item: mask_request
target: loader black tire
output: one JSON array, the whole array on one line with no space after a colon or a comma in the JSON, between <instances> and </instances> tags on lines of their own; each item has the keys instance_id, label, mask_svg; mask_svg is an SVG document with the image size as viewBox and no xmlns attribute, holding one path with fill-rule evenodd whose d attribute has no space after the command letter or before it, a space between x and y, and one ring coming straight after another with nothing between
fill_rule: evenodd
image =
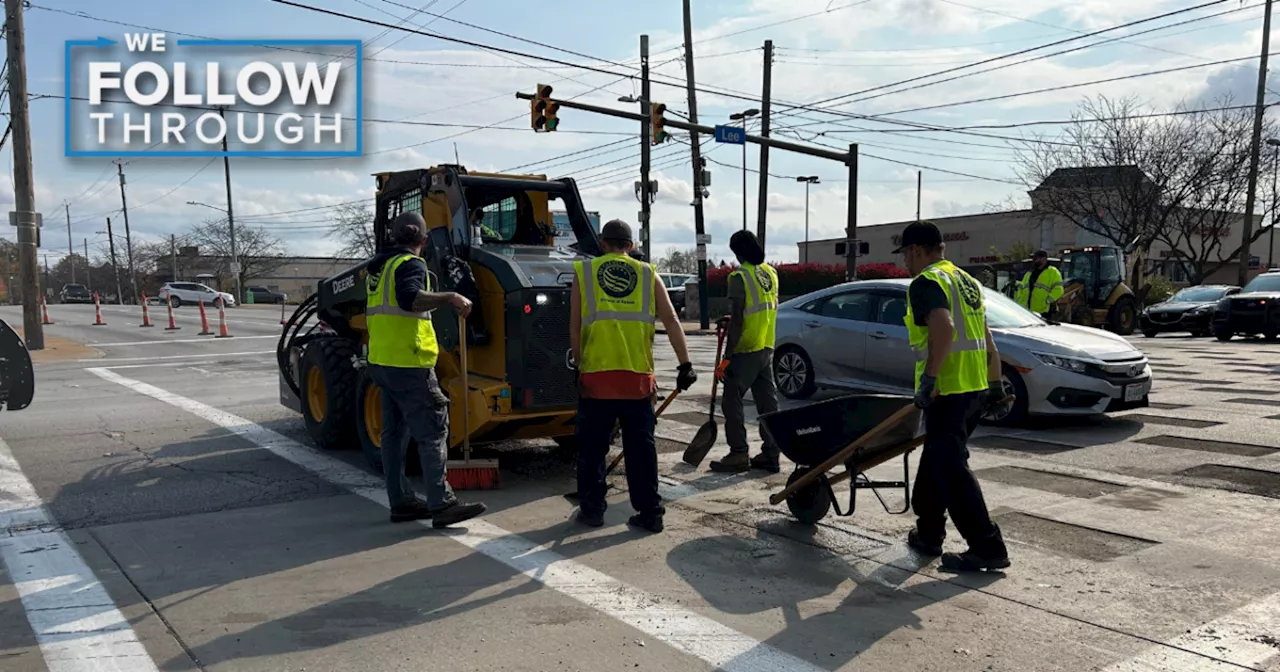
<instances>
[{"instance_id":1,"label":"loader black tire","mask_svg":"<svg viewBox=\"0 0 1280 672\"><path fill-rule=\"evenodd\" d=\"M356 446L355 423L357 371L352 363L355 352L352 341L338 337L324 337L307 344L301 363L301 400L304 422L313 441L324 450L348 449Z\"/></svg>"},{"instance_id":2,"label":"loader black tire","mask_svg":"<svg viewBox=\"0 0 1280 672\"><path fill-rule=\"evenodd\" d=\"M1134 333L1138 320L1139 311L1137 302L1131 297L1126 296L1118 300L1112 307L1108 315L1108 329L1117 335L1128 336Z\"/></svg>"},{"instance_id":3,"label":"loader black tire","mask_svg":"<svg viewBox=\"0 0 1280 672\"><path fill-rule=\"evenodd\" d=\"M356 433L367 464L376 472L382 473L383 461L381 450L381 390L373 381L366 368L359 373L356 391Z\"/></svg>"}]
</instances>

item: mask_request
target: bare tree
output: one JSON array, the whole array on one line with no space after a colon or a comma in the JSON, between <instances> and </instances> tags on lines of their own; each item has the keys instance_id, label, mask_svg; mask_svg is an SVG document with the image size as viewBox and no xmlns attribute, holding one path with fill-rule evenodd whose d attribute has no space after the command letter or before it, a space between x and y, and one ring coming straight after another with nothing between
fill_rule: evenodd
<instances>
[{"instance_id":1,"label":"bare tree","mask_svg":"<svg viewBox=\"0 0 1280 672\"><path fill-rule=\"evenodd\" d=\"M697 273L698 264L696 254L693 249L681 250L675 247L669 247L663 257L656 262L656 267L660 272L690 274Z\"/></svg>"},{"instance_id":2,"label":"bare tree","mask_svg":"<svg viewBox=\"0 0 1280 672\"><path fill-rule=\"evenodd\" d=\"M236 249L241 266L240 280L243 286L246 279L269 275L284 264L284 249L282 241L261 227L241 225L236 228ZM230 234L226 220L207 220L191 227L185 236L189 244L198 246L203 257L214 260L215 273L219 278L232 276L230 272L231 251Z\"/></svg>"},{"instance_id":3,"label":"bare tree","mask_svg":"<svg viewBox=\"0 0 1280 672\"><path fill-rule=\"evenodd\" d=\"M337 251L336 257L370 258L376 253L376 243L374 233L374 212L370 206L362 203L348 203L335 208L334 213L331 217L331 226L328 236L340 243L342 247Z\"/></svg>"}]
</instances>

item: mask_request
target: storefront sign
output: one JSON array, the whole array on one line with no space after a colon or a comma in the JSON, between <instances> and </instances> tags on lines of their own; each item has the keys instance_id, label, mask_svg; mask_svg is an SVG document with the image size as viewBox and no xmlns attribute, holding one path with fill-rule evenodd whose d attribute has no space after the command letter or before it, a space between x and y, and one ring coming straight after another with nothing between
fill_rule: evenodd
<instances>
[{"instance_id":1,"label":"storefront sign","mask_svg":"<svg viewBox=\"0 0 1280 672\"><path fill-rule=\"evenodd\" d=\"M969 236L967 231L960 231L962 232L949 233L943 234L943 242L954 242L967 241ZM901 235L894 235L892 239L894 246L897 246L901 244Z\"/></svg>"},{"instance_id":2,"label":"storefront sign","mask_svg":"<svg viewBox=\"0 0 1280 672\"><path fill-rule=\"evenodd\" d=\"M1000 262L1000 256L984 256L982 257L969 257L969 264L982 264Z\"/></svg>"}]
</instances>

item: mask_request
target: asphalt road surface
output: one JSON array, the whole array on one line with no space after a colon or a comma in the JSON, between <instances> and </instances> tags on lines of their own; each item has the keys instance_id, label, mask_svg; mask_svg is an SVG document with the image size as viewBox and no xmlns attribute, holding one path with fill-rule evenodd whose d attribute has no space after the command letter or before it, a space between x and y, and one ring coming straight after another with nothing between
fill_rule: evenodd
<instances>
[{"instance_id":1,"label":"asphalt road surface","mask_svg":"<svg viewBox=\"0 0 1280 672\"><path fill-rule=\"evenodd\" d=\"M680 464L679 451L706 417L715 337L691 336L702 381L670 408L658 427L668 530L651 536L628 529L625 480L617 476L604 529L588 530L572 523L572 465L542 446L503 451L503 489L480 493L491 513L448 533L388 523L381 483L354 451L323 453L311 447L299 416L278 405L274 352L279 313L246 307L228 311L232 339L201 337L194 309L178 309L179 331L165 331L165 310L155 308L153 329L141 329L136 308L102 307L108 326L93 326L92 306L52 306L47 334L89 344L96 354L37 365L37 399L28 410L0 415L0 668L6 672L106 670L451 670L726 670L732 672L844 670L1280 671L1280 344L1167 337L1135 340L1151 357L1158 376L1150 409L1081 421L1040 421L1019 430L979 430L971 462L1010 544L1014 565L1005 575L953 575L912 554L902 542L913 518L888 514L865 492L855 515L805 528L766 500L787 476L719 476ZM660 384L673 385L676 364L659 335ZM887 464L872 476L901 477L901 465ZM19 310L5 306L0 318L20 325ZM947 548L963 548L953 533Z\"/></svg>"}]
</instances>

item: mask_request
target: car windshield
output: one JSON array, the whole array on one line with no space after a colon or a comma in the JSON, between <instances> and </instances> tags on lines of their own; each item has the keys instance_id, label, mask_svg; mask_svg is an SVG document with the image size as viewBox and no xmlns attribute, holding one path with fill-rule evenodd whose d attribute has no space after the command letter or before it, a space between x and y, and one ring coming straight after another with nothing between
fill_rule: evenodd
<instances>
[{"instance_id":1,"label":"car windshield","mask_svg":"<svg viewBox=\"0 0 1280 672\"><path fill-rule=\"evenodd\" d=\"M1194 287L1181 290L1174 294L1169 300L1171 302L1212 302L1222 298L1225 293L1225 288L1216 288Z\"/></svg>"},{"instance_id":2,"label":"car windshield","mask_svg":"<svg viewBox=\"0 0 1280 672\"><path fill-rule=\"evenodd\" d=\"M1265 292L1280 291L1280 274L1269 274L1256 277L1243 288L1242 292L1257 292L1261 291Z\"/></svg>"},{"instance_id":3,"label":"car windshield","mask_svg":"<svg viewBox=\"0 0 1280 672\"><path fill-rule=\"evenodd\" d=\"M989 327L994 328L1022 328L1042 325L1046 324L1043 319L1004 296L1000 292L984 287L984 296L986 315Z\"/></svg>"},{"instance_id":4,"label":"car windshield","mask_svg":"<svg viewBox=\"0 0 1280 672\"><path fill-rule=\"evenodd\" d=\"M83 291L86 289L84 285L74 284L69 284L64 287L68 291Z\"/></svg>"}]
</instances>

